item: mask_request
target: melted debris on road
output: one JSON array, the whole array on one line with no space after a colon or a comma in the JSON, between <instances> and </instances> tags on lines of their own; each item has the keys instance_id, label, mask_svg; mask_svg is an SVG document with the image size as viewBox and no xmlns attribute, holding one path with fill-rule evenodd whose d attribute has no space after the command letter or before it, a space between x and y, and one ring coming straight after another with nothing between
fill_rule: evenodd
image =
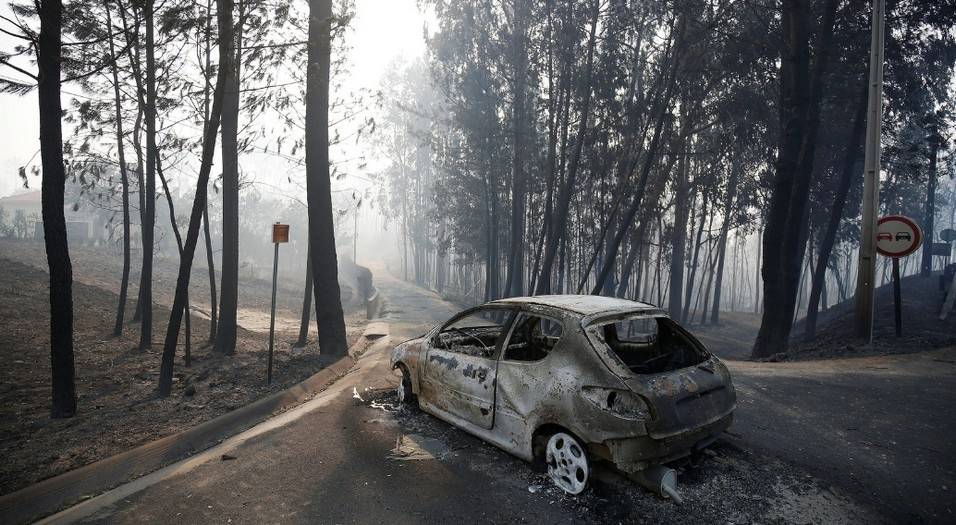
<instances>
[{"instance_id":1,"label":"melted debris on road","mask_svg":"<svg viewBox=\"0 0 956 525\"><path fill-rule=\"evenodd\" d=\"M514 489L516 498L539 498L560 507L576 521L591 523L614 523L634 521L638 516L642 521L694 523L802 523L880 521L877 516L843 496L835 488L822 486L810 475L784 463L752 453L738 446L731 435L726 435L697 457L680 460L669 465L678 471L678 489L685 502L681 506L652 494L609 468L599 466L589 488L580 496L571 496L554 486L543 469L515 458L419 410L400 407L393 390L367 390L362 393L363 402L355 404L371 412L365 424L395 426L398 433L397 452L392 451L391 459L402 453L417 455L413 459L442 461L486 474L497 483L509 485Z\"/></svg>"}]
</instances>

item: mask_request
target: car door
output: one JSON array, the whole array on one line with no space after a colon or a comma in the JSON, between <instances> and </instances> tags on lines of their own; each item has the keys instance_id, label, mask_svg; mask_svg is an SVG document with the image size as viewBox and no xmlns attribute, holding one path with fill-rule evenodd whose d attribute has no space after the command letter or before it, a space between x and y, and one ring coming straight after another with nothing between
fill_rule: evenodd
<instances>
[{"instance_id":1,"label":"car door","mask_svg":"<svg viewBox=\"0 0 956 525\"><path fill-rule=\"evenodd\" d=\"M480 307L464 312L441 327L435 335L428 341L421 382L420 402L432 410L458 418L485 429L490 429L494 422L495 387L497 373L497 361L501 343L512 317L512 309L497 307Z\"/></svg>"},{"instance_id":2,"label":"car door","mask_svg":"<svg viewBox=\"0 0 956 525\"><path fill-rule=\"evenodd\" d=\"M507 337L502 345L502 355L499 361L496 388L496 426L500 431L520 436L528 433L527 425L531 422L533 412L541 407L541 402L552 397L556 376L553 369L555 361L550 359L564 332L563 323L556 318L535 312L523 311L518 313Z\"/></svg>"}]
</instances>

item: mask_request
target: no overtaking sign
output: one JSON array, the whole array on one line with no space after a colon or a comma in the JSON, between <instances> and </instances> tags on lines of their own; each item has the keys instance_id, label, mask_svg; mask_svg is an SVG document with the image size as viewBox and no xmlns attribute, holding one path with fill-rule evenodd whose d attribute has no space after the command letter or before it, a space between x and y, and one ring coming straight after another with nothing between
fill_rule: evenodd
<instances>
[{"instance_id":1,"label":"no overtaking sign","mask_svg":"<svg viewBox=\"0 0 956 525\"><path fill-rule=\"evenodd\" d=\"M906 217L897 215L891 215L879 219L878 223L876 244L877 250L881 255L892 258L899 258L904 257L916 251L922 243L922 233L918 225L912 220Z\"/></svg>"}]
</instances>

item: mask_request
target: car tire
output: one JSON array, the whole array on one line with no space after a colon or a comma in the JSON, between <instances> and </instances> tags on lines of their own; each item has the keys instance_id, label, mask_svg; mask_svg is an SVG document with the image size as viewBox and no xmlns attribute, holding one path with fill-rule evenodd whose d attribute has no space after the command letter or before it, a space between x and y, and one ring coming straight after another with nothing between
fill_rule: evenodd
<instances>
[{"instance_id":1,"label":"car tire","mask_svg":"<svg viewBox=\"0 0 956 525\"><path fill-rule=\"evenodd\" d=\"M545 450L545 460L549 477L557 486L569 494L576 495L584 491L587 487L590 476L590 465L586 449L577 439L568 433L558 432L549 437Z\"/></svg>"},{"instance_id":2,"label":"car tire","mask_svg":"<svg viewBox=\"0 0 956 525\"><path fill-rule=\"evenodd\" d=\"M401 373L401 379L396 389L398 402L400 406L407 407L413 407L417 405L416 397L412 389L411 376L404 364L400 364L396 366Z\"/></svg>"}]
</instances>

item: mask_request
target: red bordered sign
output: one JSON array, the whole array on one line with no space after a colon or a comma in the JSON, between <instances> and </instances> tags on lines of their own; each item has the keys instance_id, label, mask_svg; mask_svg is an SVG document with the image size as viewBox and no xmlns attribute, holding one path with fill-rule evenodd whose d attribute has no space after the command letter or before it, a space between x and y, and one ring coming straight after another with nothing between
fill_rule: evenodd
<instances>
[{"instance_id":1,"label":"red bordered sign","mask_svg":"<svg viewBox=\"0 0 956 525\"><path fill-rule=\"evenodd\" d=\"M904 216L892 215L881 218L878 222L876 245L877 250L881 255L892 258L899 258L904 257L914 252L920 247L922 240L922 233L918 225L911 219Z\"/></svg>"}]
</instances>

